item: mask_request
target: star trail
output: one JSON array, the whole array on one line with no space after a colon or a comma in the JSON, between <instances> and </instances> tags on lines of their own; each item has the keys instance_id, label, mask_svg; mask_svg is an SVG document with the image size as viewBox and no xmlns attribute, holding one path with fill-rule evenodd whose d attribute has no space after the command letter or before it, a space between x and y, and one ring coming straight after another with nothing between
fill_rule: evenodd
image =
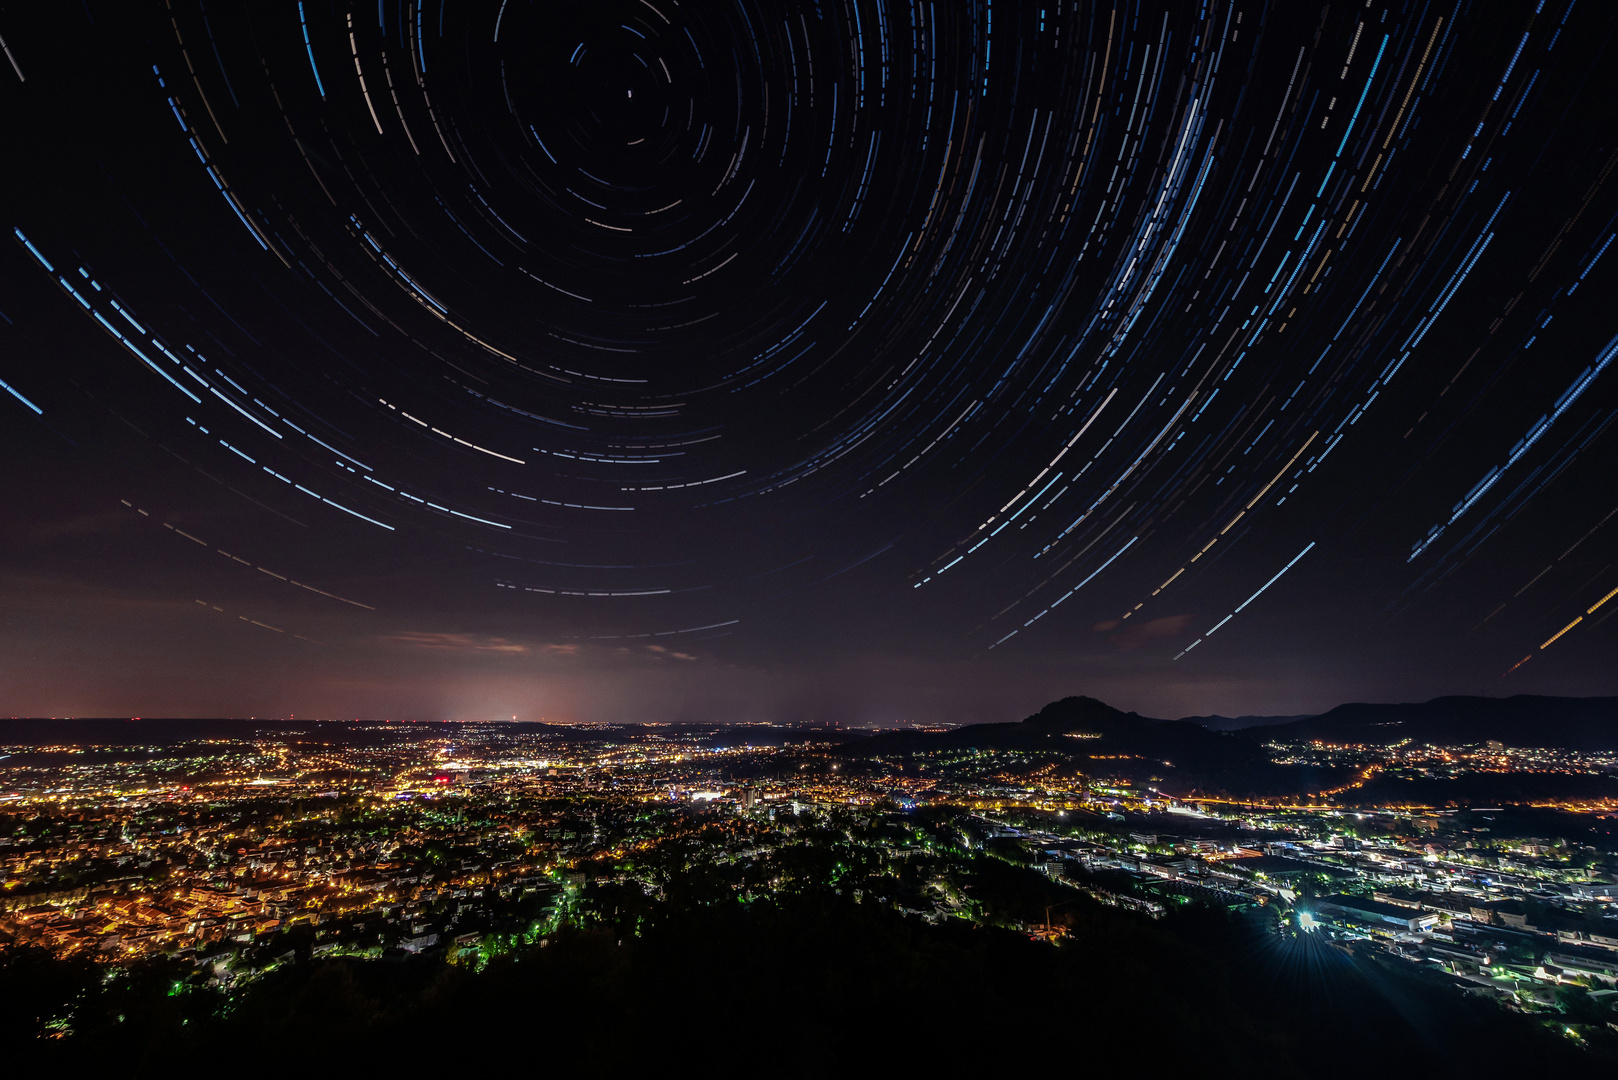
<instances>
[{"instance_id":1,"label":"star trail","mask_svg":"<svg viewBox=\"0 0 1618 1080\"><path fill-rule=\"evenodd\" d=\"M12 523L6 535L15 712L208 712L235 691L271 710L618 718L978 719L982 701L1092 691L1145 711L1292 708L1409 693L1613 692L1615 408L1618 117L1611 9L1588 0L1079 3L650 0L215 4L145 0L0 13L8 176L0 354ZM52 698L47 684L101 661L132 675Z\"/></svg>"}]
</instances>

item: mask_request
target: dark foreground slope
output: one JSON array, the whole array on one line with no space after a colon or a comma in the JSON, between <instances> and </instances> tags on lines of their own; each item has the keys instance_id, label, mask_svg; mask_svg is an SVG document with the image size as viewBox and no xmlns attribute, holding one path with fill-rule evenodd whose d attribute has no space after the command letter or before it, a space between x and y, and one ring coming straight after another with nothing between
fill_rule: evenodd
<instances>
[{"instance_id":1,"label":"dark foreground slope","mask_svg":"<svg viewBox=\"0 0 1618 1080\"><path fill-rule=\"evenodd\" d=\"M795 897L772 903L714 902L651 913L640 934L610 923L567 933L478 973L425 960L305 962L273 971L225 1004L210 990L179 991L161 971L107 986L16 953L0 961L0 1022L14 1074L157 1076L198 1069L235 1076L418 1075L431 1068L480 1075L691 1075L698 1072L788 1076L1001 1075L1034 1069L1180 1071L1219 1076L1348 1078L1387 1072L1438 1077L1592 1073L1611 1063L1491 1004L1355 961L1311 938L1282 938L1258 917L1195 910L1155 923L1094 904L1065 914L1074 935L1058 947L956 921L938 927L844 899ZM38 1041L38 1019L77 993L71 1037ZM36 1001L43 991L63 999L42 1009Z\"/></svg>"},{"instance_id":2,"label":"dark foreground slope","mask_svg":"<svg viewBox=\"0 0 1618 1080\"><path fill-rule=\"evenodd\" d=\"M1289 723L1243 731L1248 738L1385 745L1408 739L1442 746L1497 741L1512 747L1546 747L1593 751L1618 750L1618 697L1569 698L1521 695L1507 698L1460 696L1443 697L1416 704L1343 704L1321 715Z\"/></svg>"}]
</instances>

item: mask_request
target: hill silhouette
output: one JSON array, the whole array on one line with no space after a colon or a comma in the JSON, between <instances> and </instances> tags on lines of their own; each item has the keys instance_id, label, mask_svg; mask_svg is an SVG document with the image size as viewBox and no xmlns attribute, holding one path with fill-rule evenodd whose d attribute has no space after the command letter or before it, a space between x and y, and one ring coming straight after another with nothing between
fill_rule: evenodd
<instances>
[{"instance_id":1,"label":"hill silhouette","mask_svg":"<svg viewBox=\"0 0 1618 1080\"><path fill-rule=\"evenodd\" d=\"M1452 696L1414 704L1347 703L1320 715L1301 718L1242 717L1255 722L1238 730L1217 730L1205 723L1226 720L1216 716L1164 721L1127 712L1087 696L1066 697L1019 722L970 725L944 732L889 731L842 745L836 752L851 758L890 758L941 752L1027 753L1063 757L1088 776L1121 778L1175 795L1273 796L1305 793L1333 787L1343 777L1318 767L1274 765L1265 743L1313 741L1389 745L1405 740L1450 745L1496 741L1513 747L1551 747L1594 751L1618 749L1618 698L1565 698L1521 695L1508 698Z\"/></svg>"},{"instance_id":2,"label":"hill silhouette","mask_svg":"<svg viewBox=\"0 0 1618 1080\"><path fill-rule=\"evenodd\" d=\"M1244 732L1246 736L1260 735L1264 739L1386 745L1406 739L1442 745L1496 741L1515 747L1548 747L1593 751L1618 749L1618 697L1570 698L1520 695L1506 698L1448 696L1416 704L1344 704L1318 716Z\"/></svg>"},{"instance_id":3,"label":"hill silhouette","mask_svg":"<svg viewBox=\"0 0 1618 1080\"><path fill-rule=\"evenodd\" d=\"M1055 701L1021 722L972 725L945 732L893 731L845 744L838 751L852 758L884 758L951 751L1014 752L1058 755L1070 759L1087 774L1124 778L1176 795L1230 795L1303 793L1331 778L1321 770L1274 766L1260 741L1225 732L1216 732L1191 721L1154 719L1118 709L1091 697L1075 696Z\"/></svg>"}]
</instances>

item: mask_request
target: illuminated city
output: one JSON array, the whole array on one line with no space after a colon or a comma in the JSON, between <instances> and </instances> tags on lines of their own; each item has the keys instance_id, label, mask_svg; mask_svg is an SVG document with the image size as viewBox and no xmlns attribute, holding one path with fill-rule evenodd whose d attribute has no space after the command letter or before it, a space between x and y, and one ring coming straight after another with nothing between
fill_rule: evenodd
<instances>
[{"instance_id":1,"label":"illuminated city","mask_svg":"<svg viewBox=\"0 0 1618 1080\"><path fill-rule=\"evenodd\" d=\"M195 994L240 994L279 968L320 960L405 958L478 970L547 948L553 938L605 925L632 937L661 909L691 902L776 903L785 895L830 896L925 924L999 928L1057 949L1096 905L1155 922L1190 907L1238 914L1278 942L1300 934L1365 963L1403 965L1411 976L1552 1022L1571 1041L1598 1037L1618 984L1618 794L1618 755L1501 745L1331 745L1240 734L1274 763L1354 778L1329 789L1242 798L1176 789L1155 776L1168 763L1106 751L1142 722L1083 699L1059 704L970 748L925 748L973 729L885 732L745 726L123 721L12 722L0 762L2 940L115 969L165 962ZM1532 778L1542 789L1531 801L1483 809L1364 798L1365 779L1393 774L1463 785L1480 777ZM996 748L1034 725L1065 737L1048 751ZM1568 993L1580 994L1591 1016L1569 1022ZM920 749L883 753L892 737L919 741Z\"/></svg>"}]
</instances>

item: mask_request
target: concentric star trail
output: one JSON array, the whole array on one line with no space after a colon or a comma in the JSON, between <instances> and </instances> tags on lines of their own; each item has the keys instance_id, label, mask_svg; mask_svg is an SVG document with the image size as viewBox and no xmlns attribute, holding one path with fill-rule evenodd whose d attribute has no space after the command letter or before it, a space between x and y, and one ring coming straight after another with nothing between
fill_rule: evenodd
<instances>
[{"instance_id":1,"label":"concentric star trail","mask_svg":"<svg viewBox=\"0 0 1618 1080\"><path fill-rule=\"evenodd\" d=\"M1611 10L1581 2L1277 4L1254 0L1009 4L793 0L325 4L146 1L0 16L11 145L0 408L103 458L125 504L257 516L288 532L273 574L367 597L366 572L392 564L463 605L467 619L529 620L546 639L599 642L714 631L730 641L833 640L855 623L913 635L925 652L1002 663L1097 648L1097 630L1179 617L1203 636L1151 646L1177 672L1230 660L1314 619L1339 567L1376 564L1351 591L1357 633L1453 633L1467 664L1522 678L1522 654L1578 647L1616 584L1600 473L1613 455L1611 248L1618 231ZM138 485L143 454L190 478L159 495ZM1516 563L1548 568L1520 592Z\"/></svg>"}]
</instances>

